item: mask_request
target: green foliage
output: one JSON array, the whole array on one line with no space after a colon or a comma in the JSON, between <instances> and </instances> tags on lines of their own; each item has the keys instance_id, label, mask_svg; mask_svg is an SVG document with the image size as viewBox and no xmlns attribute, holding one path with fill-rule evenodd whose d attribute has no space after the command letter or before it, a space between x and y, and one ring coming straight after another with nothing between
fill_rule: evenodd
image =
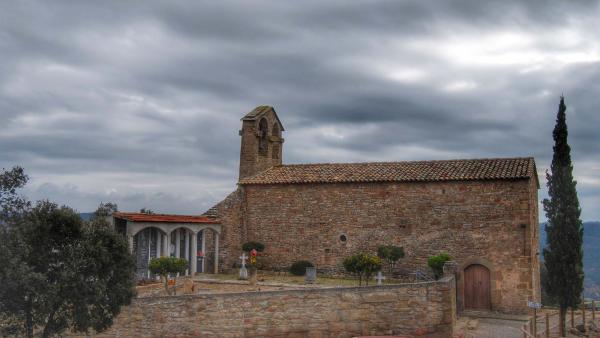
<instances>
[{"instance_id":1,"label":"green foliage","mask_svg":"<svg viewBox=\"0 0 600 338\"><path fill-rule=\"evenodd\" d=\"M405 255L403 248L401 247L390 245L380 246L377 251L377 255L383 260L387 263L389 272L391 274L393 273L394 267L398 260L404 257Z\"/></svg>"},{"instance_id":2,"label":"green foliage","mask_svg":"<svg viewBox=\"0 0 600 338\"><path fill-rule=\"evenodd\" d=\"M565 325L565 315L567 307L577 307L580 303L583 290L583 226L580 217L581 210L579 204L576 188L576 183L572 174L573 168L568 141L568 131L566 121L566 107L563 96L561 98L555 126L553 132L554 144L551 171L546 173L549 199L543 199L543 205L548 221L546 226L547 240L547 245L544 251L545 266L547 270L547 277L545 281L545 288L549 296L557 302L560 308L560 326L564 331Z\"/></svg>"},{"instance_id":3,"label":"green foliage","mask_svg":"<svg viewBox=\"0 0 600 338\"><path fill-rule=\"evenodd\" d=\"M21 213L30 207L30 202L17 194L17 190L23 187L27 182L29 178L21 167L16 166L9 170L2 169L0 172L0 227L7 224L11 219L23 214Z\"/></svg>"},{"instance_id":4,"label":"green foliage","mask_svg":"<svg viewBox=\"0 0 600 338\"><path fill-rule=\"evenodd\" d=\"M158 258L151 259L149 266L149 270L153 273L163 276L170 274L184 273L188 267L188 263L185 259L173 257L162 257Z\"/></svg>"},{"instance_id":5,"label":"green foliage","mask_svg":"<svg viewBox=\"0 0 600 338\"><path fill-rule=\"evenodd\" d=\"M359 277L359 285L363 285L362 284L363 277L366 281L367 286L369 281L375 272L380 271L382 266L382 262L380 258L374 255L364 253L360 253L348 257L343 261L343 265L346 271Z\"/></svg>"},{"instance_id":6,"label":"green foliage","mask_svg":"<svg viewBox=\"0 0 600 338\"><path fill-rule=\"evenodd\" d=\"M540 261L540 270L541 292L541 301L544 306L548 306L555 307L557 306L556 300L548 293L547 288L546 281L548 277L548 274L544 261Z\"/></svg>"},{"instance_id":7,"label":"green foliage","mask_svg":"<svg viewBox=\"0 0 600 338\"><path fill-rule=\"evenodd\" d=\"M112 215L113 213L118 211L118 207L117 204L110 202L101 202L97 209L93 214L93 218L104 218Z\"/></svg>"},{"instance_id":8,"label":"green foliage","mask_svg":"<svg viewBox=\"0 0 600 338\"><path fill-rule=\"evenodd\" d=\"M307 266L308 267L314 267L314 266L311 262L303 260L299 261L297 261L292 264L290 268L290 272L294 275L298 276L302 276L305 274Z\"/></svg>"},{"instance_id":9,"label":"green foliage","mask_svg":"<svg viewBox=\"0 0 600 338\"><path fill-rule=\"evenodd\" d=\"M434 256L430 256L427 261L428 265L433 271L435 279L440 279L443 275L443 267L445 263L446 262L451 260L451 258L448 253L443 252L439 254Z\"/></svg>"},{"instance_id":10,"label":"green foliage","mask_svg":"<svg viewBox=\"0 0 600 338\"><path fill-rule=\"evenodd\" d=\"M188 266L188 261L182 258L170 257L161 257L152 259L149 264L149 269L153 274L157 274L163 277L164 285L166 293L169 294L168 283L168 276L171 274L184 273ZM173 291L174 295L176 291L174 286Z\"/></svg>"},{"instance_id":11,"label":"green foliage","mask_svg":"<svg viewBox=\"0 0 600 338\"><path fill-rule=\"evenodd\" d=\"M254 249L258 252L263 252L265 248L265 245L259 242L251 241L247 242L242 245L242 250L246 252L250 252L253 248Z\"/></svg>"},{"instance_id":12,"label":"green foliage","mask_svg":"<svg viewBox=\"0 0 600 338\"><path fill-rule=\"evenodd\" d=\"M20 218L13 218L0 233L0 299L0 317L6 317L17 326L2 329L15 332L19 335L32 337L34 331L39 331L42 337L57 335L66 330L85 331L91 328L99 332L109 327L122 306L129 303L134 295L134 272L135 262L129 252L125 239L114 232L104 220L96 219L94 226L84 227L80 216L68 207L60 207L48 201L40 201L33 209L21 210Z\"/></svg>"},{"instance_id":13,"label":"green foliage","mask_svg":"<svg viewBox=\"0 0 600 338\"><path fill-rule=\"evenodd\" d=\"M149 209L143 208L141 208L139 212L143 214L146 214L151 215L155 214L154 211L148 208Z\"/></svg>"}]
</instances>

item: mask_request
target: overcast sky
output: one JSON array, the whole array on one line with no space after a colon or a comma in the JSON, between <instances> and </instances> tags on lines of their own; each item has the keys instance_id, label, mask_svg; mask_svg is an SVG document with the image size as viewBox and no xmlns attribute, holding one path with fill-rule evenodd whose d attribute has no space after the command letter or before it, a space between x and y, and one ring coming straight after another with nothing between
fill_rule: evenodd
<instances>
[{"instance_id":1,"label":"overcast sky","mask_svg":"<svg viewBox=\"0 0 600 338\"><path fill-rule=\"evenodd\" d=\"M584 220L600 220L600 4L595 1L318 1L87 1L7 1L0 3L0 167L23 166L32 179L24 193L34 200L46 198L72 206L82 212L93 211L101 201L115 201L121 210L136 211L143 207L164 213L200 214L235 188L238 167L240 118L259 104L273 105L285 127L284 163L387 161L464 158L535 156L542 185L552 156L552 130L561 93L566 97L569 137Z\"/></svg>"}]
</instances>

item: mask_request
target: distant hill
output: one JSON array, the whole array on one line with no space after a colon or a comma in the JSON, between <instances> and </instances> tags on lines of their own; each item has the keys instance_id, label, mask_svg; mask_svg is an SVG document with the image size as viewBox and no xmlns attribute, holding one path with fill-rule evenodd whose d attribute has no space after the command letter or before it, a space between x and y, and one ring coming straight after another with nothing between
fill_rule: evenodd
<instances>
[{"instance_id":1,"label":"distant hill","mask_svg":"<svg viewBox=\"0 0 600 338\"><path fill-rule=\"evenodd\" d=\"M93 212L89 212L87 213L79 213L79 214L82 219L82 220L87 221L91 220L91 217L92 219L94 213Z\"/></svg>"},{"instance_id":2,"label":"distant hill","mask_svg":"<svg viewBox=\"0 0 600 338\"><path fill-rule=\"evenodd\" d=\"M584 283L585 289L584 293L585 297L590 298L600 299L600 222L584 222L584 239L583 243L584 257L583 261L585 277ZM542 250L546 243L546 233L544 227L545 223L540 223L540 254L543 254Z\"/></svg>"}]
</instances>

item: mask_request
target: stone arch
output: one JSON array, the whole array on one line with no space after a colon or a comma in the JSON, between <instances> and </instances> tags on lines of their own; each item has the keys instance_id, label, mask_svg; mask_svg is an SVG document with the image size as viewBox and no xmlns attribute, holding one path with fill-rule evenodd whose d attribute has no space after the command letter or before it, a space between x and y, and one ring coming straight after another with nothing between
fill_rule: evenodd
<instances>
[{"instance_id":1,"label":"stone arch","mask_svg":"<svg viewBox=\"0 0 600 338\"><path fill-rule=\"evenodd\" d=\"M164 249L163 246L163 236L167 236L164 230L159 227L150 225L141 227L132 235L132 252L136 261L136 275L138 279L144 279L153 277L148 270L149 264L152 259L161 257Z\"/></svg>"},{"instance_id":2,"label":"stone arch","mask_svg":"<svg viewBox=\"0 0 600 338\"><path fill-rule=\"evenodd\" d=\"M205 227L204 226L203 230L205 229L209 229L220 235L221 233L221 231L220 227L209 225Z\"/></svg>"},{"instance_id":3,"label":"stone arch","mask_svg":"<svg viewBox=\"0 0 600 338\"><path fill-rule=\"evenodd\" d=\"M212 226L208 226L203 229L202 234L203 246L204 244L203 251L204 255L202 265L203 263L204 272L209 273L215 273L219 268L219 263L220 259L219 255L220 251L220 244L219 242L220 230Z\"/></svg>"},{"instance_id":4,"label":"stone arch","mask_svg":"<svg viewBox=\"0 0 600 338\"><path fill-rule=\"evenodd\" d=\"M167 235L170 231L170 230L161 225L157 224L145 224L147 225L142 225L138 226L134 225L131 226L132 230L130 234L131 236L135 236L136 235L140 232L146 229L150 228L154 228L159 229L162 235Z\"/></svg>"},{"instance_id":5,"label":"stone arch","mask_svg":"<svg viewBox=\"0 0 600 338\"><path fill-rule=\"evenodd\" d=\"M457 270L456 278L457 294L457 305L460 311L465 310L465 270L472 266L477 265L483 266L485 268L489 271L489 282L490 302L490 306L489 310L493 311L500 301L496 292L493 292L498 289L498 272L492 262L485 258L481 257L473 257L462 261Z\"/></svg>"},{"instance_id":6,"label":"stone arch","mask_svg":"<svg viewBox=\"0 0 600 338\"><path fill-rule=\"evenodd\" d=\"M268 146L269 132L268 123L266 118L262 118L259 122L258 131L259 142L258 143L258 151L260 155L266 155L268 152Z\"/></svg>"}]
</instances>

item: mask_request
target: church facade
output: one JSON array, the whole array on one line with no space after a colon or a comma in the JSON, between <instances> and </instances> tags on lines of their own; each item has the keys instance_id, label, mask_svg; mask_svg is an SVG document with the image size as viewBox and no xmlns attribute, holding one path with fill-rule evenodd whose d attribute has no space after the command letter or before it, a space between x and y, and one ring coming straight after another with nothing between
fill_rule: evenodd
<instances>
[{"instance_id":1,"label":"church facade","mask_svg":"<svg viewBox=\"0 0 600 338\"><path fill-rule=\"evenodd\" d=\"M270 269L286 269L297 260L309 260L323 273L339 273L343 271L342 262L345 257L360 252L374 253L381 244L403 246L406 255L397 265L398 274L427 270L427 257L446 251L457 264L457 303L460 309L487 310L516 313L527 312L527 300L540 301L538 226L538 179L533 158L511 158L402 162L353 163L287 165L282 163L283 139L283 126L272 106L260 106L242 118L240 163L238 189L202 215L220 222L219 270L234 268L243 242L257 241L267 245L260 262Z\"/></svg>"}]
</instances>

